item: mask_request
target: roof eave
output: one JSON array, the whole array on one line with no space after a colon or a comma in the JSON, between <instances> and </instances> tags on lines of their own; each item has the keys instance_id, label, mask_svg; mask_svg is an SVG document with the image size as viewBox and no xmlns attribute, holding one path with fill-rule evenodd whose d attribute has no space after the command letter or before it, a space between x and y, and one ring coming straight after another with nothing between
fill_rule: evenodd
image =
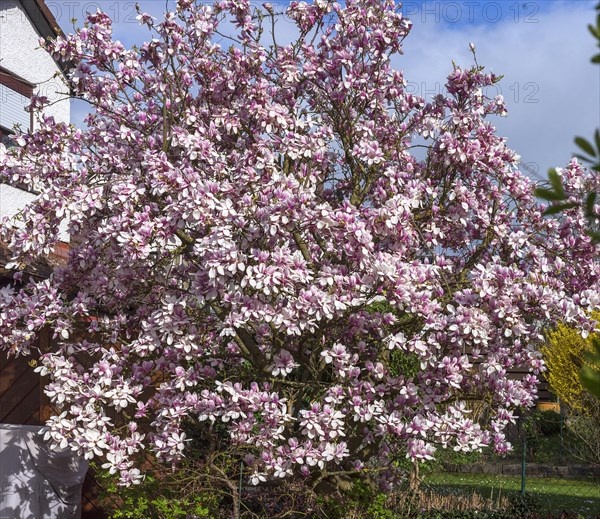
<instances>
[{"instance_id":1,"label":"roof eave","mask_svg":"<svg viewBox=\"0 0 600 519\"><path fill-rule=\"evenodd\" d=\"M44 0L20 0L21 4L27 15L40 35L45 39L54 39L58 37L66 37L54 16L46 4ZM70 62L65 62L55 59L57 64L65 76L75 65Z\"/></svg>"}]
</instances>

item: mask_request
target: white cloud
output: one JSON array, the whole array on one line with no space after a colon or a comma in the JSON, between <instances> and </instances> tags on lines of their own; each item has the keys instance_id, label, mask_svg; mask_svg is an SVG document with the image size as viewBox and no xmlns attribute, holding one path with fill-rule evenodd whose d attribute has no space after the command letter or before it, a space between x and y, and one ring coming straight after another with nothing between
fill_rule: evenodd
<instances>
[{"instance_id":1,"label":"white cloud","mask_svg":"<svg viewBox=\"0 0 600 519\"><path fill-rule=\"evenodd\" d=\"M446 75L452 69L452 59L462 67L474 64L468 42L475 42L478 62L504 77L499 86L508 106L508 117L493 119L499 134L508 138L508 144L522 156L523 162L535 164L539 169L539 175L544 178L549 167L566 165L575 149L573 139L577 134L591 139L595 128L600 127L600 67L589 62L596 49L594 40L587 30L587 25L595 20L594 2L572 1L568 2L548 2L543 10L528 18L522 14L514 21L515 12L506 10L503 17L496 23L465 24L463 19L454 25L446 22L455 16L442 12L437 18L434 9L427 17L420 13L413 14L414 28L405 43L405 55L394 58L394 67L405 70L405 76L411 87L422 95L429 95L443 89ZM505 6L510 3L493 2Z\"/></svg>"}]
</instances>

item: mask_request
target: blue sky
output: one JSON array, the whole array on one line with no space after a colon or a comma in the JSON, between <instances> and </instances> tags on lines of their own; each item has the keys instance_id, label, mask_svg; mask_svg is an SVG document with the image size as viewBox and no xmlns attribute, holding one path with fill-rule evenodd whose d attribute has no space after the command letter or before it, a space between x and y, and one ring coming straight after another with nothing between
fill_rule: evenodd
<instances>
[{"instance_id":1,"label":"blue sky","mask_svg":"<svg viewBox=\"0 0 600 519\"><path fill-rule=\"evenodd\" d=\"M472 65L473 59L468 46L471 41L476 45L478 62L504 77L494 94L502 94L506 99L509 112L507 117L493 120L500 134L508 138L509 145L519 153L532 179L545 178L548 167L565 166L574 150L573 139L576 134L590 138L595 128L600 126L600 67L591 64L590 59L595 50L595 42L585 27L595 19L595 0L481 1L474 0L442 1L409 0L403 3L402 10L413 22L413 29L405 42L405 55L394 58L393 66L404 71L410 88L416 93L429 97L443 91L446 76L452 67L452 60L463 66ZM104 0L100 1L47 0L48 5L65 31L72 30L71 17L82 21L86 12L100 7L114 19L115 36L127 46L144 41L149 32L136 23L135 1ZM174 6L173 0L138 0L142 10L159 17L167 5ZM73 121L79 125L87 109L84 104L73 103ZM279 29L285 34L290 29L284 22Z\"/></svg>"},{"instance_id":2,"label":"blue sky","mask_svg":"<svg viewBox=\"0 0 600 519\"><path fill-rule=\"evenodd\" d=\"M539 22L539 17L552 10L559 2L551 0L533 1L526 0L518 2L514 0L492 1L483 1L469 0L459 1L447 0L443 1L421 0L412 0L403 2L402 12L416 23L442 24L447 28L461 30L468 26L485 25L491 26L504 23L535 23Z\"/></svg>"}]
</instances>

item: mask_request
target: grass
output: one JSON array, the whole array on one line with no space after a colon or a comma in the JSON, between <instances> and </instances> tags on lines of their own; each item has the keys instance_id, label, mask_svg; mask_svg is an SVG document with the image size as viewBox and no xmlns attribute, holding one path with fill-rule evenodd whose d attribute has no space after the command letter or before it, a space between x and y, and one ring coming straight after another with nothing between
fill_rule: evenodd
<instances>
[{"instance_id":1,"label":"grass","mask_svg":"<svg viewBox=\"0 0 600 519\"><path fill-rule=\"evenodd\" d=\"M580 514L587 518L593 518L600 517L600 481L587 479L570 479L535 477L527 477L526 484L526 494L533 497L539 508L538 512L545 513L559 514L563 511ZM433 490L442 494L461 493L469 493L476 492L487 498L500 495L517 495L521 489L521 476L474 474L438 473L424 477L424 483Z\"/></svg>"}]
</instances>

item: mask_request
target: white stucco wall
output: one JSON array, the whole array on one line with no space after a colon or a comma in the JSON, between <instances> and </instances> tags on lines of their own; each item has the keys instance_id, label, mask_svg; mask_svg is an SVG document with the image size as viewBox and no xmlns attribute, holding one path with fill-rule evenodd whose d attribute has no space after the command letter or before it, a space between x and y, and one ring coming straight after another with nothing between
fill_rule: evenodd
<instances>
[{"instance_id":1,"label":"white stucco wall","mask_svg":"<svg viewBox=\"0 0 600 519\"><path fill-rule=\"evenodd\" d=\"M53 101L59 99L63 99L46 109L45 113L54 116L57 121L70 123L70 101L59 94L68 90L60 78L53 77L59 69L56 63L51 56L39 47L39 35L18 0L0 0L0 66L36 85L35 93L44 95ZM2 105L0 98L0 111Z\"/></svg>"},{"instance_id":2,"label":"white stucco wall","mask_svg":"<svg viewBox=\"0 0 600 519\"><path fill-rule=\"evenodd\" d=\"M18 188L5 184L0 184L0 225L2 217L13 217L29 203L35 199L36 195ZM68 222L64 220L59 227L59 240L66 243L71 242L68 233ZM0 513L0 519L3 517ZM18 222L20 228L21 226Z\"/></svg>"},{"instance_id":3,"label":"white stucco wall","mask_svg":"<svg viewBox=\"0 0 600 519\"><path fill-rule=\"evenodd\" d=\"M28 203L35 199L35 195L26 191L4 184L0 184L0 217L13 216L17 213Z\"/></svg>"}]
</instances>

